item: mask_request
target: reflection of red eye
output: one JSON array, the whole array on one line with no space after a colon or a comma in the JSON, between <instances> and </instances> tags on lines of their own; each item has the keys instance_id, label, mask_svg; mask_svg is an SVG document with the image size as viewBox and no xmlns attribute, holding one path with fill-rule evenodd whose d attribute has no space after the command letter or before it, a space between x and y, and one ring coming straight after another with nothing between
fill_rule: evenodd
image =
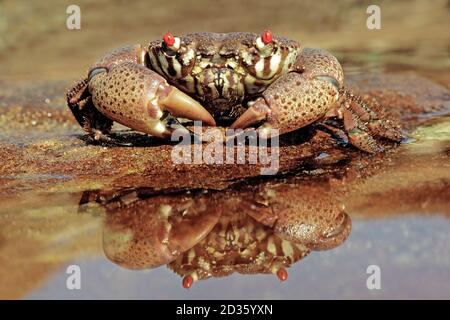
<instances>
[{"instance_id":1,"label":"reflection of red eye","mask_svg":"<svg viewBox=\"0 0 450 320\"><path fill-rule=\"evenodd\" d=\"M285 268L281 268L277 271L277 275L280 281L283 281L287 280L288 276L288 274Z\"/></svg>"},{"instance_id":2,"label":"reflection of red eye","mask_svg":"<svg viewBox=\"0 0 450 320\"><path fill-rule=\"evenodd\" d=\"M175 39L173 35L169 32L166 32L163 37L163 39L166 45L170 47L174 45L175 41Z\"/></svg>"},{"instance_id":3,"label":"reflection of red eye","mask_svg":"<svg viewBox=\"0 0 450 320\"><path fill-rule=\"evenodd\" d=\"M183 278L183 286L185 289L189 289L192 286L193 280L192 276L188 275Z\"/></svg>"},{"instance_id":4,"label":"reflection of red eye","mask_svg":"<svg viewBox=\"0 0 450 320\"><path fill-rule=\"evenodd\" d=\"M261 37L262 40L265 45L266 43L266 45L272 42L273 38L272 36L272 32L269 30L265 30L267 31L264 31Z\"/></svg>"}]
</instances>

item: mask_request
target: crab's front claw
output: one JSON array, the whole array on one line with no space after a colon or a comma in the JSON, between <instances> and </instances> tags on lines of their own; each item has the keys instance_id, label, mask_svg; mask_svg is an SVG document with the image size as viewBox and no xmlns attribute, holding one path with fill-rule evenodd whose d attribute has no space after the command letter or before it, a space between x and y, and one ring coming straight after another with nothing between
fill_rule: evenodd
<instances>
[{"instance_id":1,"label":"crab's front claw","mask_svg":"<svg viewBox=\"0 0 450 320\"><path fill-rule=\"evenodd\" d=\"M89 77L89 91L96 109L109 118L135 130L160 137L165 137L171 134L172 129L167 122L168 114L177 117L200 121L206 124L214 126L215 122L211 114L196 101L176 88L167 84L165 79L153 71L143 66L130 62L126 62L109 69L101 67L91 70Z\"/></svg>"},{"instance_id":2,"label":"crab's front claw","mask_svg":"<svg viewBox=\"0 0 450 320\"><path fill-rule=\"evenodd\" d=\"M277 133L281 134L295 130L305 126L323 117L327 112L332 104L337 101L339 92L338 81L331 77L325 76L311 76L293 72L281 77L271 85L263 92L262 96L251 102L248 109L232 124L231 128L245 128L258 123L262 122L262 125L257 129L260 136L267 137L274 134L274 129L278 129Z\"/></svg>"}]
</instances>

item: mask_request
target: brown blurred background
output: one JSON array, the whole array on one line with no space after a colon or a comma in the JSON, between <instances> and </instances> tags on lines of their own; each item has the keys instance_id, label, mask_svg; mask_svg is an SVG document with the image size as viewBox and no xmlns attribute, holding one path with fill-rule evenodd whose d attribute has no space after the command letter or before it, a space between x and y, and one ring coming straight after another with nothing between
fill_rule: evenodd
<instances>
[{"instance_id":1,"label":"brown blurred background","mask_svg":"<svg viewBox=\"0 0 450 320\"><path fill-rule=\"evenodd\" d=\"M449 54L450 46L450 2L446 0L425 1L421 0L378 1L368 0L323 1L311 0L299 1L287 0L265 1L259 0L240 1L232 0L198 0L176 1L158 0L142 1L108 0L90 1L78 0L14 1L0 1L0 80L75 79L84 73L89 64L109 49L130 43L146 43L160 36L168 30L175 34L202 31L224 32L237 31L250 31L258 33L269 27L276 34L280 34L299 40L306 46L315 46L332 50L344 62L350 60L371 66L382 65L390 69L425 69L439 73L450 68ZM67 30L66 25L66 7L72 3L81 7L81 30ZM367 8L371 3L381 6L381 30L369 30L366 26ZM449 77L441 77L440 82L446 82Z\"/></svg>"}]
</instances>

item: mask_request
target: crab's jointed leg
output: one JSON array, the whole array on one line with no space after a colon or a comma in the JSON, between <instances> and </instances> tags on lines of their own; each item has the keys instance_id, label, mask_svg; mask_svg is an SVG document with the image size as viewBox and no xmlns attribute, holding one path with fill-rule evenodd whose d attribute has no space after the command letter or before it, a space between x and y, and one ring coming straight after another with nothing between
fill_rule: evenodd
<instances>
[{"instance_id":1,"label":"crab's jointed leg","mask_svg":"<svg viewBox=\"0 0 450 320\"><path fill-rule=\"evenodd\" d=\"M109 135L113 123L114 122L101 113L97 111L92 102L92 98L89 93L88 88L88 79L83 79L78 82L68 91L67 96L68 105L77 121L84 130L90 134L95 141L113 142Z\"/></svg>"},{"instance_id":2,"label":"crab's jointed leg","mask_svg":"<svg viewBox=\"0 0 450 320\"><path fill-rule=\"evenodd\" d=\"M347 90L341 90L341 94L339 116L343 118L344 129L347 133L350 143L359 149L367 152L372 153L382 150L374 138L377 137L386 139L397 142L400 142L402 138L400 129L389 119L382 121L379 117L377 113L370 109L368 105L358 97Z\"/></svg>"}]
</instances>

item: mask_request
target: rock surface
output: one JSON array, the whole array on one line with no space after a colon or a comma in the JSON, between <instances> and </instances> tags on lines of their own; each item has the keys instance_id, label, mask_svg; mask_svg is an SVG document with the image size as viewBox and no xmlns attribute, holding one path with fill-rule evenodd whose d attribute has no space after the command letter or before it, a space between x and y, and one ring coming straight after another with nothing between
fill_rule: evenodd
<instances>
[{"instance_id":1,"label":"rock surface","mask_svg":"<svg viewBox=\"0 0 450 320\"><path fill-rule=\"evenodd\" d=\"M0 169L0 195L7 197L25 191L73 192L96 189L149 188L155 190L190 189L201 188L222 189L239 180L259 176L262 165L245 164L241 165L173 164L171 157L174 144L128 132L123 133L138 142L136 147L106 147L90 144L65 105L64 94L67 83L58 82L15 85L2 84L0 125L2 129L0 136L0 156L3 160ZM349 78L350 87L366 98L372 98L403 119L403 125L410 131L426 118L438 112L448 112L450 95L448 90L425 79L412 76L386 75ZM342 148L326 133L306 128L280 138L280 173L291 172L325 166L330 163L369 158L350 148Z\"/></svg>"}]
</instances>

